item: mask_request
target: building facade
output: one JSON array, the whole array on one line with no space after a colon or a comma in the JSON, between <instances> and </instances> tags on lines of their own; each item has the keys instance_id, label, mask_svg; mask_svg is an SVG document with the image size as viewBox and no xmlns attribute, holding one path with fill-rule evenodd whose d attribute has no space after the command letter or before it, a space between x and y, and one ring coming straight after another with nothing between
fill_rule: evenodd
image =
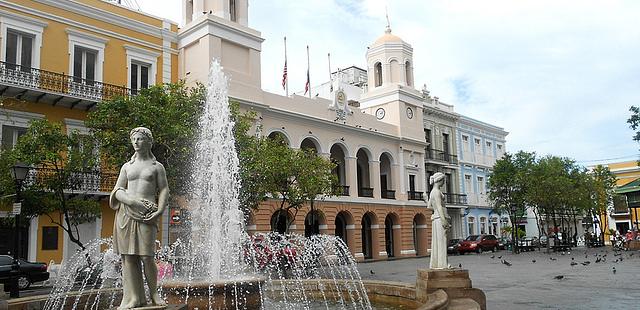
<instances>
[{"instance_id":1,"label":"building facade","mask_svg":"<svg viewBox=\"0 0 640 310\"><path fill-rule=\"evenodd\" d=\"M460 116L457 121L458 137L457 135L458 147L460 191L467 196L468 208L464 215L464 229L465 236L481 234L493 234L497 236L502 236L502 227L511 224L508 214L503 215L494 213L488 199L488 194L487 182L496 160L501 158L506 151L506 137L508 133L502 128L464 116ZM537 230L525 226L536 223L535 218L520 219L518 224L528 232L533 232L532 236L537 236Z\"/></svg>"},{"instance_id":2,"label":"building facade","mask_svg":"<svg viewBox=\"0 0 640 310\"><path fill-rule=\"evenodd\" d=\"M12 148L33 119L46 119L63 123L66 131L88 132L83 123L87 113L102 100L118 95L134 95L139 89L158 83L178 81L177 24L112 3L96 0L63 1L35 0L31 1L3 1L0 6L0 93L2 100L0 107L0 131L2 149ZM62 220L57 213L32 219L20 232L21 256L30 260L60 262L63 258L71 256L78 248L53 221ZM87 195L101 201L102 215L97 221L79 226L80 238L83 244L95 237L111 237L114 213L108 206L105 199L114 186L117 175L106 171L98 171L83 176L83 190L74 192L68 191L67 195ZM13 250L12 237L0 239L0 252L9 253ZM32 169L26 183L47 173L39 169ZM4 236L13 236L13 227L0 227ZM165 220L162 226L165 237L169 223Z\"/></svg>"},{"instance_id":3,"label":"building facade","mask_svg":"<svg viewBox=\"0 0 640 310\"><path fill-rule=\"evenodd\" d=\"M638 179L640 179L640 168L637 161L630 161L614 163L610 163L606 165L616 177L616 196L613 205L609 209L608 228L617 230L619 233L624 234L630 229L635 228L637 231L640 226L640 210L638 210L638 204L637 193Z\"/></svg>"}]
</instances>

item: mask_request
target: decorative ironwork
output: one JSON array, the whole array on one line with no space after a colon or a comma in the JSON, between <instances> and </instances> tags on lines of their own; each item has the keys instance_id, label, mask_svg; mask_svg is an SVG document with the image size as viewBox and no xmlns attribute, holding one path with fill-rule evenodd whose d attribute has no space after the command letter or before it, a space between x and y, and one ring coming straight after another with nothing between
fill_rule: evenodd
<instances>
[{"instance_id":1,"label":"decorative ironwork","mask_svg":"<svg viewBox=\"0 0 640 310\"><path fill-rule=\"evenodd\" d=\"M17 87L69 95L91 101L98 101L110 99L119 96L131 96L131 90L125 87L99 82L92 80L67 75L63 73L58 73L14 64L0 61L0 83Z\"/></svg>"},{"instance_id":2,"label":"decorative ironwork","mask_svg":"<svg viewBox=\"0 0 640 310\"><path fill-rule=\"evenodd\" d=\"M346 185L339 185L336 190L339 196L349 196L349 189L350 187Z\"/></svg>"},{"instance_id":3,"label":"decorative ironwork","mask_svg":"<svg viewBox=\"0 0 640 310\"><path fill-rule=\"evenodd\" d=\"M359 187L358 196L361 197L373 197L373 188L371 188L361 187L360 189Z\"/></svg>"},{"instance_id":4,"label":"decorative ironwork","mask_svg":"<svg viewBox=\"0 0 640 310\"><path fill-rule=\"evenodd\" d=\"M395 190L390 190L384 189L382 190L381 191L381 197L385 199L395 199Z\"/></svg>"},{"instance_id":5,"label":"decorative ironwork","mask_svg":"<svg viewBox=\"0 0 640 310\"><path fill-rule=\"evenodd\" d=\"M453 164L457 164L458 162L457 156L444 151L432 149L426 149L426 155L427 159L429 159L441 161Z\"/></svg>"},{"instance_id":6,"label":"decorative ironwork","mask_svg":"<svg viewBox=\"0 0 640 310\"><path fill-rule=\"evenodd\" d=\"M423 200L423 192L413 191L408 191L408 199L411 200Z\"/></svg>"},{"instance_id":7,"label":"decorative ironwork","mask_svg":"<svg viewBox=\"0 0 640 310\"><path fill-rule=\"evenodd\" d=\"M458 194L444 193L445 197L445 202L451 204L464 205L468 204L467 195L465 194Z\"/></svg>"},{"instance_id":8,"label":"decorative ironwork","mask_svg":"<svg viewBox=\"0 0 640 310\"><path fill-rule=\"evenodd\" d=\"M67 186L66 190L70 191L85 192L110 192L114 187L118 177L118 173L112 173L97 171L92 171L72 173L68 179L72 181ZM52 168L31 168L23 184L26 186L41 184L52 181L59 176L56 170Z\"/></svg>"}]
</instances>

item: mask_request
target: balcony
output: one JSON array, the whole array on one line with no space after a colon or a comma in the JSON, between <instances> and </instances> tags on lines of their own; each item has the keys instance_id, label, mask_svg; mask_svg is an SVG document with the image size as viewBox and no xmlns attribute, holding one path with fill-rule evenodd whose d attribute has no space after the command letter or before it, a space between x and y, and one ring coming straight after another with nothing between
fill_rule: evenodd
<instances>
[{"instance_id":1,"label":"balcony","mask_svg":"<svg viewBox=\"0 0 640 310\"><path fill-rule=\"evenodd\" d=\"M65 191L72 192L83 192L87 193L108 195L114 188L118 177L118 173L110 173L98 171L89 171L87 172L74 173L72 176L72 184L69 184L69 188L65 189ZM28 186L38 184L42 184L53 180L56 176L56 170L51 168L31 168L24 182L24 186Z\"/></svg>"},{"instance_id":2,"label":"balcony","mask_svg":"<svg viewBox=\"0 0 640 310\"><path fill-rule=\"evenodd\" d=\"M444 193L445 197L445 202L448 204L462 205L466 205L468 204L467 199L467 195L465 194L458 194Z\"/></svg>"},{"instance_id":3,"label":"balcony","mask_svg":"<svg viewBox=\"0 0 640 310\"><path fill-rule=\"evenodd\" d=\"M426 160L431 161L435 161L453 164L453 165L457 165L458 161L457 156L444 151L432 149L426 149Z\"/></svg>"},{"instance_id":4,"label":"balcony","mask_svg":"<svg viewBox=\"0 0 640 310\"><path fill-rule=\"evenodd\" d=\"M88 110L95 106L98 102L120 96L131 96L131 90L125 87L70 76L63 73L58 73L4 62L0 62L0 96L13 97L23 100L50 104L54 106L83 109Z\"/></svg>"},{"instance_id":5,"label":"balcony","mask_svg":"<svg viewBox=\"0 0 640 310\"><path fill-rule=\"evenodd\" d=\"M360 187L358 191L358 196L361 197L367 197L372 198L373 196L373 188Z\"/></svg>"},{"instance_id":6,"label":"balcony","mask_svg":"<svg viewBox=\"0 0 640 310\"><path fill-rule=\"evenodd\" d=\"M388 190L384 189L382 190L381 191L381 198L386 199L395 199L395 190Z\"/></svg>"},{"instance_id":7,"label":"balcony","mask_svg":"<svg viewBox=\"0 0 640 310\"><path fill-rule=\"evenodd\" d=\"M412 191L408 191L408 200L423 200L423 192Z\"/></svg>"},{"instance_id":8,"label":"balcony","mask_svg":"<svg viewBox=\"0 0 640 310\"><path fill-rule=\"evenodd\" d=\"M340 196L349 196L349 189L350 187L346 185L339 185L338 187L337 185L336 191L339 197Z\"/></svg>"}]
</instances>

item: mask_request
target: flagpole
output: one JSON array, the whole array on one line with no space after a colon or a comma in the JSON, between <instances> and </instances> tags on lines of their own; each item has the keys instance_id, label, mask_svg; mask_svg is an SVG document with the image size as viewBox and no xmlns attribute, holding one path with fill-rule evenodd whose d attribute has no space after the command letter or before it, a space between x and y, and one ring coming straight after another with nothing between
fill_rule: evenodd
<instances>
[{"instance_id":1,"label":"flagpole","mask_svg":"<svg viewBox=\"0 0 640 310\"><path fill-rule=\"evenodd\" d=\"M330 53L328 53L328 62L329 76L331 82L332 79L331 64L330 57Z\"/></svg>"},{"instance_id":2,"label":"flagpole","mask_svg":"<svg viewBox=\"0 0 640 310\"><path fill-rule=\"evenodd\" d=\"M286 39L286 35L284 38L285 57L285 70L287 70L286 65L287 67L287 50ZM288 73L287 71L287 75L285 79L285 85L286 95L288 98Z\"/></svg>"},{"instance_id":3,"label":"flagpole","mask_svg":"<svg viewBox=\"0 0 640 310\"><path fill-rule=\"evenodd\" d=\"M310 69L309 52L309 47L307 44L307 55L308 65L307 78L307 82L309 86L309 98L311 98L311 92L310 75Z\"/></svg>"}]
</instances>

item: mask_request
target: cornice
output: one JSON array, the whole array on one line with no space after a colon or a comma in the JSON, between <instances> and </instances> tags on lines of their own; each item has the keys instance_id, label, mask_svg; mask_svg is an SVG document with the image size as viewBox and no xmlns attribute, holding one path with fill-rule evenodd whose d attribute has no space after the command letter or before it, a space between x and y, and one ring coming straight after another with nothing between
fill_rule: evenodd
<instances>
[{"instance_id":1,"label":"cornice","mask_svg":"<svg viewBox=\"0 0 640 310\"><path fill-rule=\"evenodd\" d=\"M73 0L59 1L61 0L32 0L34 1L81 15L112 24L128 29L149 35L159 38L163 38L162 32L163 28L147 24L134 19L119 15L109 11L89 6ZM174 37L172 42L177 42L177 36ZM162 22L164 19L153 17ZM136 12L134 12L140 14L142 13Z\"/></svg>"},{"instance_id":2,"label":"cornice","mask_svg":"<svg viewBox=\"0 0 640 310\"><path fill-rule=\"evenodd\" d=\"M253 49L260 51L261 49L261 43L265 40L260 35L260 33L249 28L241 29L239 25L235 25L228 24L229 22L215 15L206 15L205 17L196 21L185 29L178 32L178 48L181 48L190 44L194 41L208 34L212 34L233 42L248 46Z\"/></svg>"},{"instance_id":3,"label":"cornice","mask_svg":"<svg viewBox=\"0 0 640 310\"><path fill-rule=\"evenodd\" d=\"M48 26L48 23L44 21L34 18L26 16L13 13L8 11L0 10L0 17L8 17L12 19L17 19L23 22L34 25L44 28Z\"/></svg>"}]
</instances>

